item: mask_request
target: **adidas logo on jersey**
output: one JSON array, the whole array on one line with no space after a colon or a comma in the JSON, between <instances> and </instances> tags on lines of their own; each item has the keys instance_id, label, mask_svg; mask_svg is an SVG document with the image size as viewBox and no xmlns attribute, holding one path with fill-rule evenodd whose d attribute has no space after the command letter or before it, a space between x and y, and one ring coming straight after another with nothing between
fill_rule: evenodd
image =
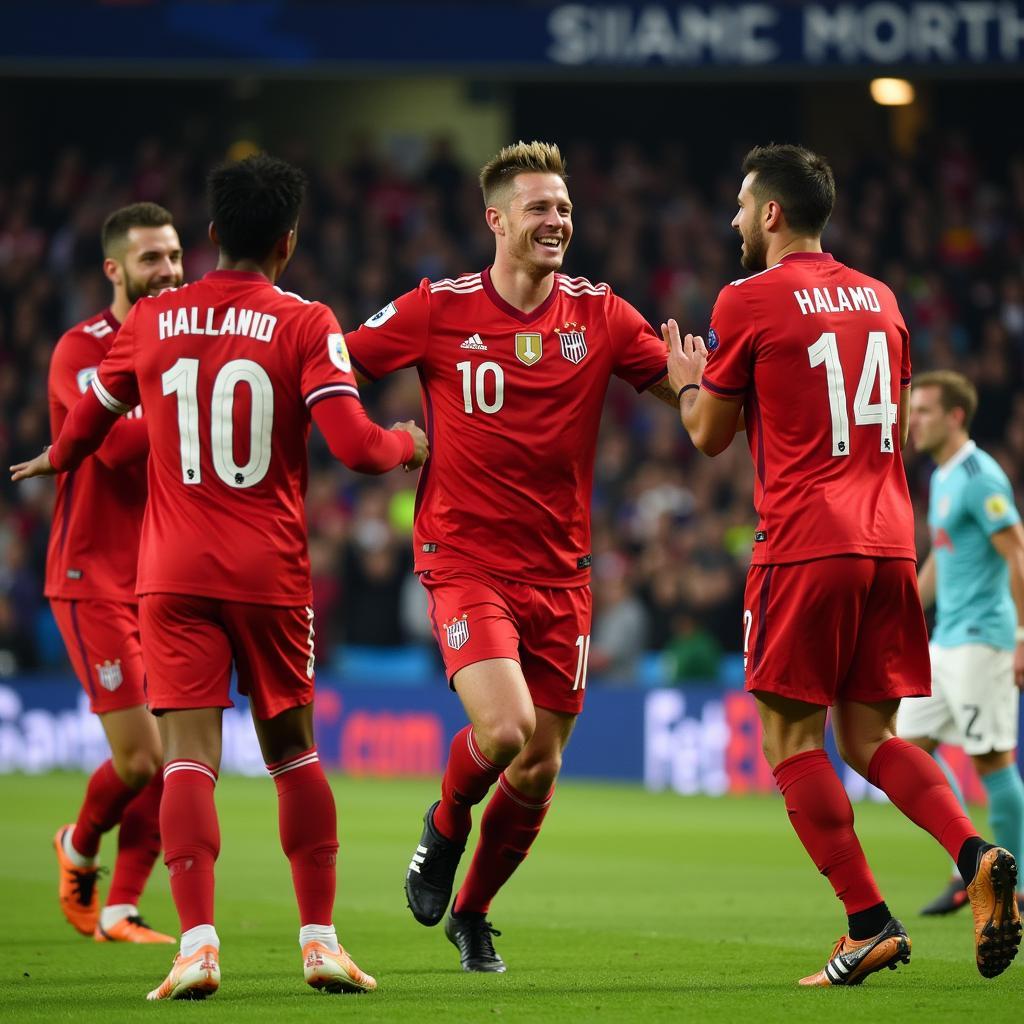
<instances>
[{"instance_id":1,"label":"adidas logo on jersey","mask_svg":"<svg viewBox=\"0 0 1024 1024\"><path fill-rule=\"evenodd\" d=\"M460 346L461 349L465 349L481 351L487 351L487 345L482 342L479 334L474 334L464 340Z\"/></svg>"}]
</instances>

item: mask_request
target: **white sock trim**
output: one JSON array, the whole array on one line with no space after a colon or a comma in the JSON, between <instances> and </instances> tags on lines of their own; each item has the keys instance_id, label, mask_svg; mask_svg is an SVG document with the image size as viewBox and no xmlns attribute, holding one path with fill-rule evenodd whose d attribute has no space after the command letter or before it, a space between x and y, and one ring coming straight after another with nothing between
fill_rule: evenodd
<instances>
[{"instance_id":1,"label":"white sock trim","mask_svg":"<svg viewBox=\"0 0 1024 1024\"><path fill-rule=\"evenodd\" d=\"M106 905L101 909L99 922L101 929L106 930L114 925L119 921L131 916L138 916L138 910L137 906L130 904Z\"/></svg>"},{"instance_id":2,"label":"white sock trim","mask_svg":"<svg viewBox=\"0 0 1024 1024\"><path fill-rule=\"evenodd\" d=\"M338 952L340 948L334 925L323 925L311 924L301 926L299 934L299 940L300 948L304 948L306 944L315 941L320 943L333 952Z\"/></svg>"},{"instance_id":3,"label":"white sock trim","mask_svg":"<svg viewBox=\"0 0 1024 1024\"><path fill-rule=\"evenodd\" d=\"M194 955L204 946L212 946L219 950L220 942L214 924L204 924L193 927L182 934L180 950L182 957L188 957Z\"/></svg>"},{"instance_id":4,"label":"white sock trim","mask_svg":"<svg viewBox=\"0 0 1024 1024\"><path fill-rule=\"evenodd\" d=\"M77 851L74 847L72 840L75 827L73 824L65 831L62 842L64 852L74 865L79 868L88 868L95 867L97 861L97 857L87 857Z\"/></svg>"}]
</instances>

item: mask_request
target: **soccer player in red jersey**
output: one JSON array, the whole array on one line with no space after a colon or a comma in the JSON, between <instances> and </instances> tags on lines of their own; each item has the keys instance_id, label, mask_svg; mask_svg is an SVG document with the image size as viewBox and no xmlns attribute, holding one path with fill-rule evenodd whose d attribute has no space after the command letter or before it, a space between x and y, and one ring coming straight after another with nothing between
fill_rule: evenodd
<instances>
[{"instance_id":1,"label":"soccer player in red jersey","mask_svg":"<svg viewBox=\"0 0 1024 1024\"><path fill-rule=\"evenodd\" d=\"M146 709L135 584L139 542L146 492L147 429L140 406L118 419L100 448L73 472L59 477L48 551L45 590L75 672L108 739L112 755L92 774L76 822L59 828L54 842L59 868L59 900L66 918L77 930L100 941L175 942L172 937L150 929L139 916L138 901L160 849L159 816L162 753L156 722ZM169 212L154 203L137 203L115 211L106 220L101 231L104 273L114 286L111 307L66 331L54 350L48 374L52 437L57 437L69 412L86 390L136 300L182 283L182 250ZM97 856L102 835L119 824L118 851L106 904L99 909Z\"/></svg>"},{"instance_id":2,"label":"soccer player in red jersey","mask_svg":"<svg viewBox=\"0 0 1024 1024\"><path fill-rule=\"evenodd\" d=\"M533 141L508 147L485 166L480 175L488 224L497 242L494 264L483 272L434 282L427 281L380 310L348 338L358 374L373 381L401 367L415 366L420 374L432 454L419 483L414 530L416 569L429 596L430 613L448 676L471 722L453 738L439 801L430 807L404 883L410 908L420 924L437 925L448 908L457 866L471 828L471 809L498 783L481 820L479 843L445 926L466 971L504 972L486 915L494 896L526 856L549 809L563 751L584 701L591 619L589 515L594 457L604 397L612 374L675 405L675 397L665 383L665 347L640 314L606 286L558 273L572 235L572 208L558 147Z\"/></svg>"},{"instance_id":3,"label":"soccer player in red jersey","mask_svg":"<svg viewBox=\"0 0 1024 1024\"><path fill-rule=\"evenodd\" d=\"M895 718L901 697L929 694L930 680L927 633L915 576L914 519L901 455L907 437L911 370L908 333L892 293L884 284L839 263L821 249L820 238L836 198L832 171L822 158L798 146L772 145L748 153L733 226L742 235L742 265L754 275L723 288L715 304L706 348L700 337L681 338L674 320L665 325L671 383L679 395L682 421L699 450L715 456L731 443L742 406L756 477L755 501L759 515L743 619L746 683L760 708L764 746L795 831L845 907L850 925L822 970L800 981L811 986L859 984L869 973L910 961L910 939L886 906L857 839L850 801L824 750L825 717L830 706L837 745L845 762L883 791L904 814L938 840L956 861L974 909L976 964L984 977L994 977L1007 968L1020 943L1021 925L1014 894L1017 865L1009 851L984 843L955 797L942 771L923 750L895 736Z\"/></svg>"},{"instance_id":4,"label":"soccer player in red jersey","mask_svg":"<svg viewBox=\"0 0 1024 1024\"><path fill-rule=\"evenodd\" d=\"M307 477L306 445L312 416L336 457L354 469L373 473L421 465L427 454L426 436L410 422L385 431L365 417L342 333L331 311L274 286L292 256L305 181L300 171L275 158L259 156L216 169L210 176L211 238L220 248L218 268L197 282L138 302L51 449L14 470L14 478L71 470L97 447L114 422L141 402L150 428L149 495L143 523L137 585L149 709L160 716L166 758L160 822L172 893L182 923L181 949L169 975L147 998L202 998L219 988L219 941L214 925L214 864L221 844L213 794L220 762L222 709L228 706L232 666L249 701L264 758L277 787L281 844L290 862L298 904L305 979L317 990L367 991L377 987L338 944L333 918L338 843L333 796L318 759L313 733L313 615L303 496Z\"/></svg>"}]
</instances>

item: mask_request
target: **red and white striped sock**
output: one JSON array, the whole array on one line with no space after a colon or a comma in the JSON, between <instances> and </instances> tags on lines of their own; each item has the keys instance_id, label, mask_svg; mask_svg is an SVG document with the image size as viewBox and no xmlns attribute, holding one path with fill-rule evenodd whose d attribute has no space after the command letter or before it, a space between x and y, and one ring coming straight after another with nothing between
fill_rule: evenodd
<instances>
[{"instance_id":1,"label":"red and white striped sock","mask_svg":"<svg viewBox=\"0 0 1024 1024\"><path fill-rule=\"evenodd\" d=\"M491 762L480 750L474 736L472 726L468 725L455 735L451 744L449 757L441 787L441 800L434 812L433 821L435 827L442 835L456 843L464 843L472 827L471 807L482 801L501 773L502 767Z\"/></svg>"},{"instance_id":2,"label":"red and white striped sock","mask_svg":"<svg viewBox=\"0 0 1024 1024\"><path fill-rule=\"evenodd\" d=\"M278 794L280 836L282 848L290 862L301 925L332 926L336 884L336 863L339 846L337 836L336 810L333 795L320 763L317 749L314 747L288 760L267 765L268 771L275 782Z\"/></svg>"}]
</instances>

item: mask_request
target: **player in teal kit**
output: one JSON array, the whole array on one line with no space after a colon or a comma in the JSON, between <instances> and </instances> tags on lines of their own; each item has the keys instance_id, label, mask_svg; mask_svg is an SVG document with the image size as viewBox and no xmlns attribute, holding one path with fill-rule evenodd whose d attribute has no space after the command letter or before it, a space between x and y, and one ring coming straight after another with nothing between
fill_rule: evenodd
<instances>
[{"instance_id":1,"label":"player in teal kit","mask_svg":"<svg viewBox=\"0 0 1024 1024\"><path fill-rule=\"evenodd\" d=\"M932 753L941 741L961 746L971 757L987 793L995 841L1019 858L1024 852L1024 786L1016 762L1019 688L1024 687L1024 535L1010 482L999 464L970 440L968 432L978 399L973 385L960 374L941 370L915 377L909 426L917 448L930 454L938 464L930 483L929 516L932 549L918 576L924 605L936 604L936 618L931 640L933 675L932 696L903 701L898 716L898 734ZM957 910L968 902L959 876L921 913L942 914Z\"/></svg>"}]
</instances>

